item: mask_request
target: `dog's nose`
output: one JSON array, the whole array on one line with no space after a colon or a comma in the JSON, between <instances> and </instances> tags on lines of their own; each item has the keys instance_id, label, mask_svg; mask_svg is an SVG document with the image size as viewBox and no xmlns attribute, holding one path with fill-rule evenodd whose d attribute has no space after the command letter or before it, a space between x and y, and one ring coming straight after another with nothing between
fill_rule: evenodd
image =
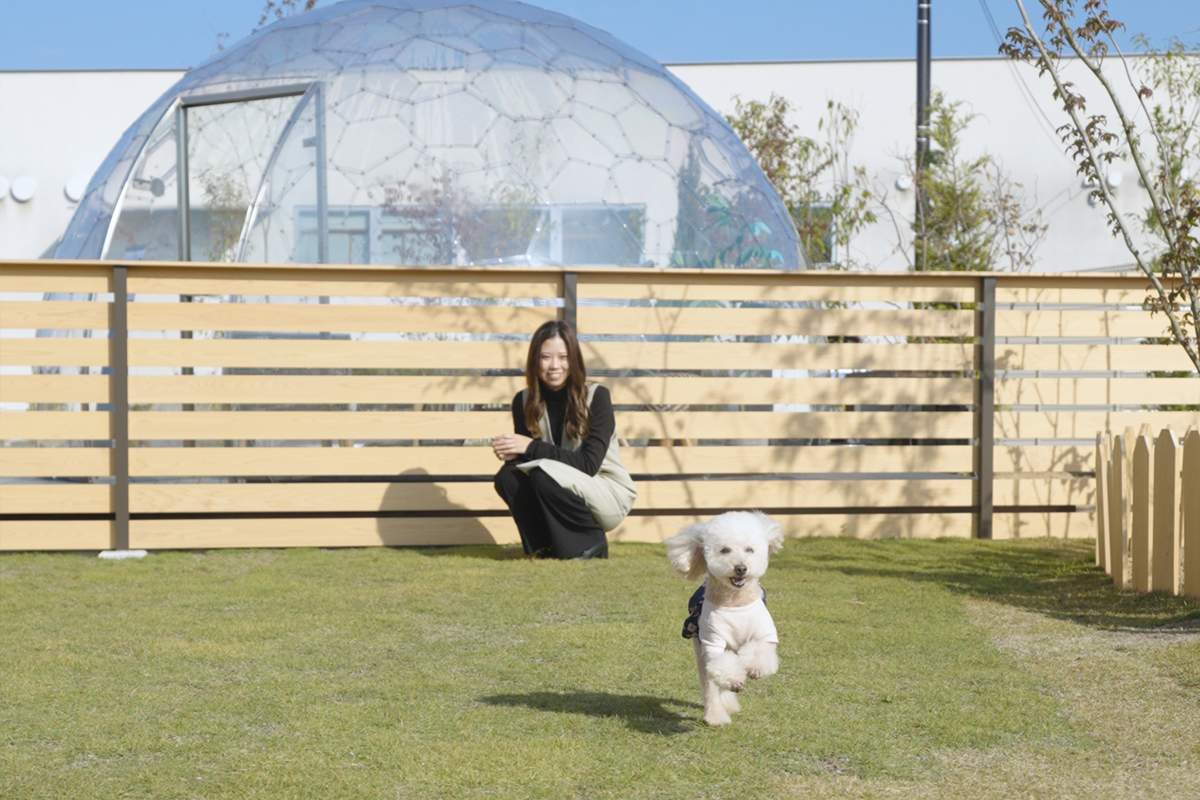
<instances>
[{"instance_id":1,"label":"dog's nose","mask_svg":"<svg viewBox=\"0 0 1200 800\"><path fill-rule=\"evenodd\" d=\"M735 575L738 577L743 577L747 571L747 567L743 565L737 565L734 569Z\"/></svg>"}]
</instances>

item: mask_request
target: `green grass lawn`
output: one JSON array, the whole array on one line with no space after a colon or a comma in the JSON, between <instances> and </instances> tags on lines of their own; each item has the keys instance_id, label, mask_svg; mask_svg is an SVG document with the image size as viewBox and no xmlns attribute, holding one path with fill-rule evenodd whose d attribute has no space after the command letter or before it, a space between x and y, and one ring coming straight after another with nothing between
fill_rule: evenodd
<instances>
[{"instance_id":1,"label":"green grass lawn","mask_svg":"<svg viewBox=\"0 0 1200 800\"><path fill-rule=\"evenodd\" d=\"M259 551L167 552L124 563L56 553L0 556L0 798L359 798L564 797L735 798L906 797L1200 797L1200 603L1121 591L1092 566L1091 542L790 540L764 580L781 639L781 673L750 685L731 727L713 730L702 723L691 646L678 636L691 586L671 573L659 545L614 545L610 561L531 562L501 547Z\"/></svg>"}]
</instances>

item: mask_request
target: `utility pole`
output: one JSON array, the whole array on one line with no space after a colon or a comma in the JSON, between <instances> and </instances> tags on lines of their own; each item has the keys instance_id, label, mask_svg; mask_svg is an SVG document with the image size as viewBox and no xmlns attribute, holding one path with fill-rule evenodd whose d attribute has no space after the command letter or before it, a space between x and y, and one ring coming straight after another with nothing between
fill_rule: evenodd
<instances>
[{"instance_id":1,"label":"utility pole","mask_svg":"<svg viewBox=\"0 0 1200 800\"><path fill-rule=\"evenodd\" d=\"M924 171L930 147L930 12L931 0L917 0L917 112L915 192L917 228L919 237L924 235L924 224L927 208L927 202L923 188ZM914 255L914 268L919 271L925 271L925 250L921 247L921 252Z\"/></svg>"}]
</instances>

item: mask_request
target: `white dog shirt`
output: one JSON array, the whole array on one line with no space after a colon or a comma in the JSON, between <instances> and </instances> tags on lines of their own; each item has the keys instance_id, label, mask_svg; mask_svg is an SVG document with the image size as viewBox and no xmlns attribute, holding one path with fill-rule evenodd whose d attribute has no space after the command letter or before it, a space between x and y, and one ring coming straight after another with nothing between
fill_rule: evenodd
<instances>
[{"instance_id":1,"label":"white dog shirt","mask_svg":"<svg viewBox=\"0 0 1200 800\"><path fill-rule=\"evenodd\" d=\"M699 623L699 639L705 650L715 654L730 650L737 651L752 641L762 641L778 644L779 640L776 628L764 601L760 598L750 605L737 607L718 607L706 602L702 607Z\"/></svg>"}]
</instances>

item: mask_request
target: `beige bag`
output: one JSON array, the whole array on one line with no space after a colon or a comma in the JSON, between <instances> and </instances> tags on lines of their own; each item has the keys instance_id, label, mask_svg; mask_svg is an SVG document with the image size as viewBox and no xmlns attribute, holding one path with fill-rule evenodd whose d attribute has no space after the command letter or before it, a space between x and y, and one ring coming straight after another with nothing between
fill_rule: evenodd
<instances>
[{"instance_id":1,"label":"beige bag","mask_svg":"<svg viewBox=\"0 0 1200 800\"><path fill-rule=\"evenodd\" d=\"M629 513L637 496L636 488L621 459L617 433L615 428L598 475L591 476L563 462L543 458L517 464L517 468L527 472L535 468L540 468L560 485L583 498L596 520L606 532L615 529ZM547 438L552 428L545 408L539 421L539 428ZM583 442L578 439L570 439L560 445L565 449L578 452ZM587 387L587 401L590 408L597 384L588 382ZM527 396L523 390L522 404Z\"/></svg>"}]
</instances>

